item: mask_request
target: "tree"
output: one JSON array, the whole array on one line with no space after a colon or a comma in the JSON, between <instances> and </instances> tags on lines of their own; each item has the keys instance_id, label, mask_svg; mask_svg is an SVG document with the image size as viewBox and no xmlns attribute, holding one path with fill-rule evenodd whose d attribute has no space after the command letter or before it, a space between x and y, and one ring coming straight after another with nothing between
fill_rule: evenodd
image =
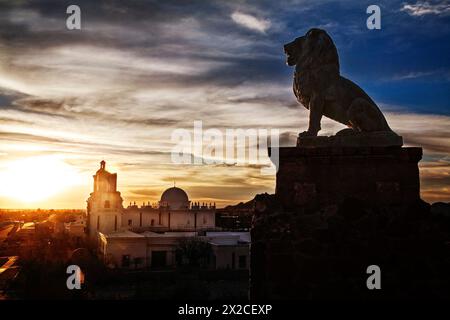
<instances>
[{"instance_id":1,"label":"tree","mask_svg":"<svg viewBox=\"0 0 450 320\"><path fill-rule=\"evenodd\" d=\"M207 242L198 238L184 238L179 240L177 247L175 251L178 265L187 265L191 267L199 267L203 268L208 267L212 250L211 245Z\"/></svg>"}]
</instances>

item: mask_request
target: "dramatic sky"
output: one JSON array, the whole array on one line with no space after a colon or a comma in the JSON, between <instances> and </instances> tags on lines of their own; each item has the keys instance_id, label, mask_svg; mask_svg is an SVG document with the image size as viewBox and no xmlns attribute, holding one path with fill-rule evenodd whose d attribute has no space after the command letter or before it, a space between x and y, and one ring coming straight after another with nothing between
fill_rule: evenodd
<instances>
[{"instance_id":1,"label":"dramatic sky","mask_svg":"<svg viewBox=\"0 0 450 320\"><path fill-rule=\"evenodd\" d=\"M393 129L404 137L405 145L425 148L421 168L422 197L429 202L450 200L450 1L324 1L318 0L280 1L136 1L81 1L1 1L0 8L0 208L29 207L82 208L92 188L92 177L102 159L107 160L107 168L118 173L118 185L125 201L157 201L161 192L175 182L195 200L216 202L223 205L251 199L257 193L274 191L275 177L261 175L259 166L205 165L176 165L171 162L170 153L173 147L170 134L177 128L192 129L194 120L203 121L203 128L278 128L283 145L293 145L298 132L306 129L308 113L295 100L291 88L293 70L285 65L282 45L303 34L311 27L325 28L335 41L341 60L341 73L363 87L382 109ZM66 30L66 7L75 3L81 7L81 30ZM368 30L366 9L371 3L381 6L381 30ZM330 134L344 127L324 119L321 134Z\"/></svg>"}]
</instances>

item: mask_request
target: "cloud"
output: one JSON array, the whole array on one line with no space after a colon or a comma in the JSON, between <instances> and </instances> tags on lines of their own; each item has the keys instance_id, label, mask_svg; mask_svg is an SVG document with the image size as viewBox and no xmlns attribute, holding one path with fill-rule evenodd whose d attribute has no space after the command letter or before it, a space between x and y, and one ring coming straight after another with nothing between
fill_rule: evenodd
<instances>
[{"instance_id":1,"label":"cloud","mask_svg":"<svg viewBox=\"0 0 450 320\"><path fill-rule=\"evenodd\" d=\"M418 17L426 15L433 15L444 16L450 14L450 3L447 1L443 1L436 3L432 3L425 1L418 1L417 3L413 4L404 3L400 11L407 12L410 16L414 16Z\"/></svg>"},{"instance_id":2,"label":"cloud","mask_svg":"<svg viewBox=\"0 0 450 320\"><path fill-rule=\"evenodd\" d=\"M239 25L240 25L249 29L264 33L270 28L271 24L270 20L266 19L259 19L251 15L243 13L236 11L231 14L231 19Z\"/></svg>"},{"instance_id":3,"label":"cloud","mask_svg":"<svg viewBox=\"0 0 450 320\"><path fill-rule=\"evenodd\" d=\"M436 71L413 71L409 72L401 74L397 74L392 77L391 80L395 81L399 81L409 79L413 79L425 77L433 75L439 73Z\"/></svg>"},{"instance_id":4,"label":"cloud","mask_svg":"<svg viewBox=\"0 0 450 320\"><path fill-rule=\"evenodd\" d=\"M187 3L183 0L122 2L113 0L100 4L87 0L77 1L84 13L81 32L68 31L65 27L65 2L52 0L17 3L0 1L0 166L14 159L41 154L62 154L68 163L77 167L85 174L86 185L67 207L80 207L91 190L92 175L101 159L105 159L111 171L119 173L119 188L126 202L156 200L164 189L172 185L174 179L195 199L212 199L222 206L253 198L256 192L273 192L276 177L260 176L259 166L178 166L171 163L171 133L176 128L192 129L194 120L202 120L205 128L217 128L222 131L228 128L277 128L281 131L280 144L293 147L298 133L307 127L308 111L297 103L292 92L292 69L285 66L282 45L314 26L320 25L331 30L347 73L352 80L367 74L375 84L379 78L373 77L373 70L379 70L383 78L395 74L401 85L413 82L403 80L426 76L426 70L448 70L431 64L447 54L445 43L439 43L439 58L425 58L431 65L415 64L416 72L409 72L411 64L395 63L384 57L397 57L402 44L410 40L414 33L391 35L398 30L404 30L408 15L396 12L391 19L403 16L403 20L395 22L397 28L387 28L381 37L387 33L390 38L387 46L382 38L372 39L370 50L359 50L361 43L371 39L360 19L360 8L353 10L358 2L347 2L343 10L331 2L306 0L275 2L267 0L249 1L194 0ZM430 115L416 115L408 104L403 110L390 109L386 116L393 129L403 135L407 144L424 146L426 158L450 152L449 118ZM330 135L344 127L324 117L321 134ZM421 57L402 52L401 61L419 61ZM416 32L431 30L445 34L445 28L431 29L432 20ZM438 190L445 180L426 178ZM334 18L342 15L348 23L340 24ZM438 50L421 45L434 55ZM440 175L440 170L435 168L434 175ZM398 12L399 2L392 7ZM411 54L419 52L408 47Z\"/></svg>"},{"instance_id":5,"label":"cloud","mask_svg":"<svg viewBox=\"0 0 450 320\"><path fill-rule=\"evenodd\" d=\"M423 147L426 153L429 154L445 155L450 154L450 117L442 115L422 114L416 114L404 112L398 113L389 112L386 116L391 127L394 131L403 136L405 144L409 146L418 146Z\"/></svg>"},{"instance_id":6,"label":"cloud","mask_svg":"<svg viewBox=\"0 0 450 320\"><path fill-rule=\"evenodd\" d=\"M432 202L437 201L443 201L450 202L450 164L446 158L444 158L433 160L435 161L429 161L423 160L420 164L421 196L428 201Z\"/></svg>"},{"instance_id":7,"label":"cloud","mask_svg":"<svg viewBox=\"0 0 450 320\"><path fill-rule=\"evenodd\" d=\"M136 195L147 197L158 197L156 196L160 195L160 191L146 188L142 188L144 189L131 189L130 192Z\"/></svg>"}]
</instances>

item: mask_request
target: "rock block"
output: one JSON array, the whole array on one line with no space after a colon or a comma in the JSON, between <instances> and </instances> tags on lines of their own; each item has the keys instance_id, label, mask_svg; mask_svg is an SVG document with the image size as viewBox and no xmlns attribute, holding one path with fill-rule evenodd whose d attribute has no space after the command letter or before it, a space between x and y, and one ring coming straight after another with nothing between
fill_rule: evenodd
<instances>
[{"instance_id":1,"label":"rock block","mask_svg":"<svg viewBox=\"0 0 450 320\"><path fill-rule=\"evenodd\" d=\"M279 149L279 167L274 195L262 194L255 197L255 207L251 232L250 297L252 301L353 299L362 300L385 299L450 299L450 258L450 204L429 205L420 199L420 189L418 163L422 155L422 148L384 147L319 147L313 148L294 147ZM381 268L382 290L369 290L366 285L368 275L366 271L369 265L377 265Z\"/></svg>"},{"instance_id":2,"label":"rock block","mask_svg":"<svg viewBox=\"0 0 450 320\"><path fill-rule=\"evenodd\" d=\"M420 199L420 187L418 163L422 156L422 148L388 147L323 147L315 148L290 147L279 149L279 165L276 182L276 193L279 197L284 207L313 206L321 206L338 204L347 198L355 198L371 203L381 205L410 203Z\"/></svg>"}]
</instances>

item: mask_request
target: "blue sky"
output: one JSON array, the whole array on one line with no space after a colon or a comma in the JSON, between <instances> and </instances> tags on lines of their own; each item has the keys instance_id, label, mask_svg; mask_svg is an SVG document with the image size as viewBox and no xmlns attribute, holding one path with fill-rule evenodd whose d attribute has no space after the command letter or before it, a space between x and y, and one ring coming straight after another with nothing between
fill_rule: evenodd
<instances>
[{"instance_id":1,"label":"blue sky","mask_svg":"<svg viewBox=\"0 0 450 320\"><path fill-rule=\"evenodd\" d=\"M194 120L201 120L207 128L276 128L281 131L283 145L295 144L296 135L305 129L308 115L305 109L296 102L291 90L293 69L285 65L283 45L314 27L323 28L331 35L338 49L342 75L354 81L369 93L384 112L391 127L404 137L405 145L424 147L424 158L421 163L422 196L429 201L450 201L450 1L319 1L307 0L267 1L173 1L53 1L47 1L0 1L0 176L7 173L11 164L31 157L54 157L76 171L82 182L42 202L24 203L11 199L0 190L0 207L24 206L83 207L91 188L91 176L102 158L119 174L119 187L126 201L156 201L163 190L175 180L195 200L213 201L223 205L251 199L256 193L274 191L275 177L259 176L259 169L252 166L245 167L175 166L170 162L171 132L178 128L192 128ZM82 30L66 30L66 7L71 4L80 5L82 15ZM375 3L381 7L381 30L367 30L366 7ZM343 127L325 119L321 134L332 134Z\"/></svg>"}]
</instances>

